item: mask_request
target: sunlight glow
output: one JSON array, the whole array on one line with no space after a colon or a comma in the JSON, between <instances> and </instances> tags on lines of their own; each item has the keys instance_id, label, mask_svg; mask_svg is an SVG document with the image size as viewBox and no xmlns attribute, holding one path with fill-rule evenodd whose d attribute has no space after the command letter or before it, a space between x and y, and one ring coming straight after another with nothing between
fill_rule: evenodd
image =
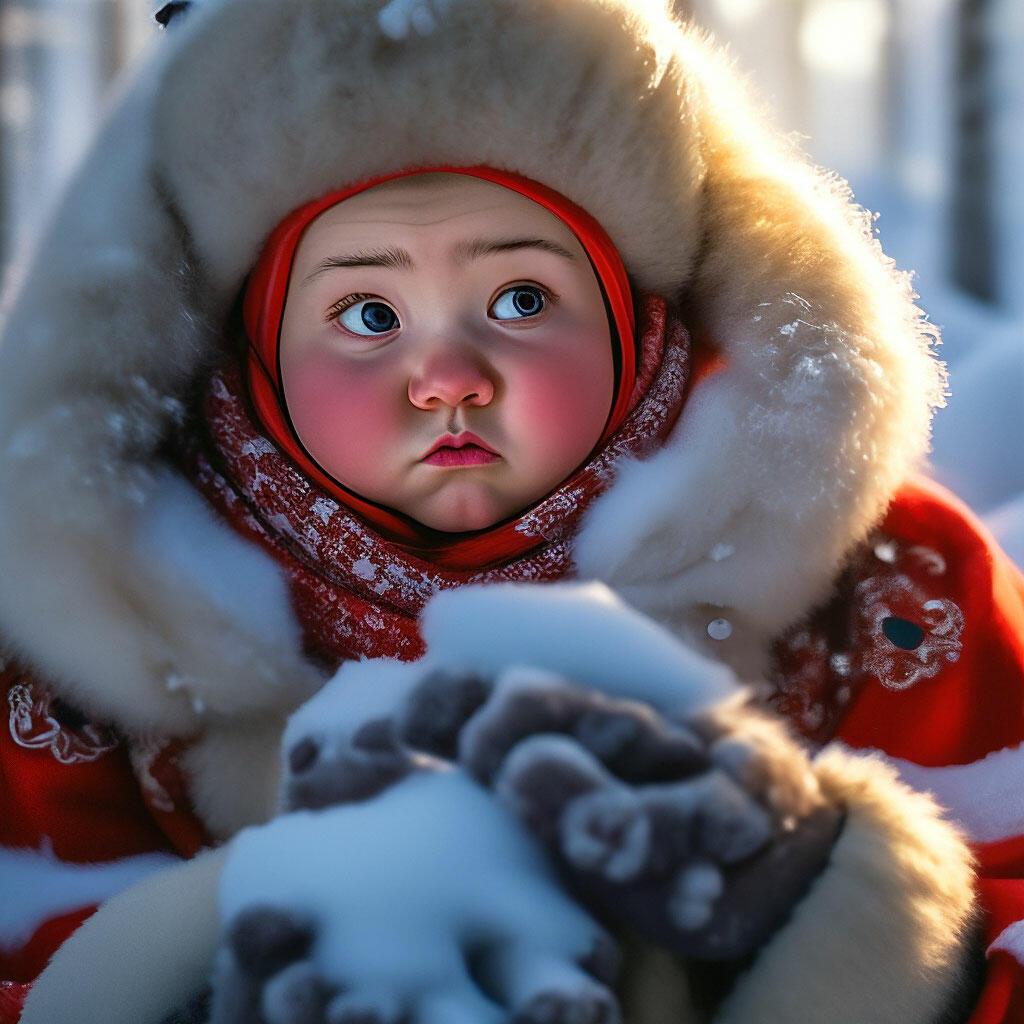
<instances>
[{"instance_id":1,"label":"sunlight glow","mask_svg":"<svg viewBox=\"0 0 1024 1024\"><path fill-rule=\"evenodd\" d=\"M841 77L866 78L873 75L879 64L882 48L889 26L888 12L884 0L814 0L809 7L801 25L799 41L801 55L809 68Z\"/></svg>"},{"instance_id":2,"label":"sunlight glow","mask_svg":"<svg viewBox=\"0 0 1024 1024\"><path fill-rule=\"evenodd\" d=\"M716 12L727 25L738 27L750 22L766 8L768 0L714 0L714 7Z\"/></svg>"}]
</instances>

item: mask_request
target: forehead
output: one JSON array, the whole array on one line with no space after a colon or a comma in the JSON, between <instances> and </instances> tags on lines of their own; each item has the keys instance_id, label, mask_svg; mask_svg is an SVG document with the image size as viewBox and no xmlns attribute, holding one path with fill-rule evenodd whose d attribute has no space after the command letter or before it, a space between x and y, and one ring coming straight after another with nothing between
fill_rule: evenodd
<instances>
[{"instance_id":1,"label":"forehead","mask_svg":"<svg viewBox=\"0 0 1024 1024\"><path fill-rule=\"evenodd\" d=\"M413 242L416 238L461 239L469 234L478 235L523 234L525 229L563 245L571 251L582 255L582 247L571 230L559 218L531 199L495 183L460 174L432 174L393 180L355 195L328 209L314 220L303 235L303 249L315 248L342 238L364 241L379 237L383 233L396 233Z\"/></svg>"}]
</instances>

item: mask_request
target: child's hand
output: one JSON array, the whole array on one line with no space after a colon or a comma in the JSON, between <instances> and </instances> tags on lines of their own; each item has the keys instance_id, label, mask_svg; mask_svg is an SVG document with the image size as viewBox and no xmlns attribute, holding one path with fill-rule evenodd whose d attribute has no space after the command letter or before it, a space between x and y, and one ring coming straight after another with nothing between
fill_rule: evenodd
<instances>
[{"instance_id":1,"label":"child's hand","mask_svg":"<svg viewBox=\"0 0 1024 1024\"><path fill-rule=\"evenodd\" d=\"M756 710L742 699L730 700L683 723L672 722L645 704L614 699L538 670L507 671L494 686L474 676L435 672L414 690L399 721L400 737L410 746L459 761L478 779L491 787L550 849L574 893L618 923L634 927L679 954L716 959L736 958L756 948L779 926L826 860L843 816L822 797L806 753L787 733L781 721Z\"/></svg>"},{"instance_id":2,"label":"child's hand","mask_svg":"<svg viewBox=\"0 0 1024 1024\"><path fill-rule=\"evenodd\" d=\"M373 799L355 799L321 811L288 814L263 827L244 831L233 843L222 879L220 902L227 926L214 975L210 1021L215 1024L496 1024L617 1024L621 1016L611 988L619 957L612 941L563 893L540 852L508 812L475 783L451 767L418 773L385 787Z\"/></svg>"}]
</instances>

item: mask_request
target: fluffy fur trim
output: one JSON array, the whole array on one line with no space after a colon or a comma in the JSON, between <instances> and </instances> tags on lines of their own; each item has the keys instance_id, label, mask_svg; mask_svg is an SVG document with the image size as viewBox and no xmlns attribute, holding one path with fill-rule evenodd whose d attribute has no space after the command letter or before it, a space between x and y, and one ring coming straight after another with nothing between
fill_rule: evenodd
<instances>
[{"instance_id":1,"label":"fluffy fur trim","mask_svg":"<svg viewBox=\"0 0 1024 1024\"><path fill-rule=\"evenodd\" d=\"M224 848L201 855L149 878L107 901L62 945L32 987L20 1020L22 1024L159 1024L170 1012L183 1005L207 983L220 934L218 894L219 879L227 852Z\"/></svg>"},{"instance_id":2,"label":"fluffy fur trim","mask_svg":"<svg viewBox=\"0 0 1024 1024\"><path fill-rule=\"evenodd\" d=\"M686 972L681 966L679 960L664 950L633 938L627 938L622 942L623 968L617 989L626 1024L707 1024L693 1005Z\"/></svg>"},{"instance_id":3,"label":"fluffy fur trim","mask_svg":"<svg viewBox=\"0 0 1024 1024\"><path fill-rule=\"evenodd\" d=\"M205 824L212 837L224 841L244 827L269 821L278 810L281 773L281 748L284 720L270 718L254 722L232 723L228 727L208 729L185 753L182 766L190 779L193 808Z\"/></svg>"},{"instance_id":4,"label":"fluffy fur trim","mask_svg":"<svg viewBox=\"0 0 1024 1024\"><path fill-rule=\"evenodd\" d=\"M935 1024L971 983L970 968L973 957L975 911L973 857L964 840L930 796L911 791L880 757L856 755L838 745L827 748L815 759L817 773L827 796L846 805L849 814L828 867L796 909L792 917L761 953L713 1018L713 1024L852 1024L896 1020L910 1024Z\"/></svg>"},{"instance_id":5,"label":"fluffy fur trim","mask_svg":"<svg viewBox=\"0 0 1024 1024\"><path fill-rule=\"evenodd\" d=\"M85 710L131 730L196 731L208 717L276 713L294 705L318 682L300 657L297 631L284 598L254 614L244 595L283 593L263 567L183 499L173 506L208 548L223 553L220 589L182 569L178 555L145 542L168 494L181 494L160 467L159 447L192 384L218 350L221 324L268 230L296 204L345 182L408 165L486 163L527 174L565 193L604 223L638 285L682 301L695 328L720 344L729 366L695 392L665 452L628 468L587 520L577 553L581 575L603 579L689 640L705 643L704 624L723 614L734 622L733 638L712 652L746 673L756 674L766 640L823 594L844 552L866 532L926 445L930 409L939 399L943 380L906 277L893 271L844 185L817 170L769 127L726 60L702 34L673 23L656 0L454 0L435 34L396 42L379 31L380 0L208 0L172 26L130 84L74 181L11 307L0 341L0 632Z\"/></svg>"}]
</instances>

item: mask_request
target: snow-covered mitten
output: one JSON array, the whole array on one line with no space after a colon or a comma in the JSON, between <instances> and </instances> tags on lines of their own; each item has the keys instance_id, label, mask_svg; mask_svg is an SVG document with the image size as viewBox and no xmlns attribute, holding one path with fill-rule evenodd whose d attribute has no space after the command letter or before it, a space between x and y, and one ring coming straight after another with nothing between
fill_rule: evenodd
<instances>
[{"instance_id":1,"label":"snow-covered mitten","mask_svg":"<svg viewBox=\"0 0 1024 1024\"><path fill-rule=\"evenodd\" d=\"M366 800L385 790L416 770L437 770L437 764L416 755L413 751L399 743L393 721L388 718L376 718L366 722L351 735L304 736L291 745L286 752L287 763L283 791L284 810L317 809Z\"/></svg>"},{"instance_id":2,"label":"snow-covered mitten","mask_svg":"<svg viewBox=\"0 0 1024 1024\"><path fill-rule=\"evenodd\" d=\"M743 692L677 723L644 703L614 698L540 670L510 669L490 687L471 675L435 671L412 692L398 723L402 740L441 757L454 757L510 807L548 847L572 892L615 925L629 926L678 954L709 959L735 959L758 948L783 922L825 864L842 824L843 811L823 797L806 750L788 733L783 721L753 707Z\"/></svg>"},{"instance_id":3,"label":"snow-covered mitten","mask_svg":"<svg viewBox=\"0 0 1024 1024\"><path fill-rule=\"evenodd\" d=\"M622 1017L611 989L619 963L615 943L563 891L537 844L484 789L451 767L408 775L372 797L321 809L287 814L260 828L246 830L234 840L221 881L220 905L228 925L214 971L210 1024L530 1024L618 1024Z\"/></svg>"}]
</instances>

